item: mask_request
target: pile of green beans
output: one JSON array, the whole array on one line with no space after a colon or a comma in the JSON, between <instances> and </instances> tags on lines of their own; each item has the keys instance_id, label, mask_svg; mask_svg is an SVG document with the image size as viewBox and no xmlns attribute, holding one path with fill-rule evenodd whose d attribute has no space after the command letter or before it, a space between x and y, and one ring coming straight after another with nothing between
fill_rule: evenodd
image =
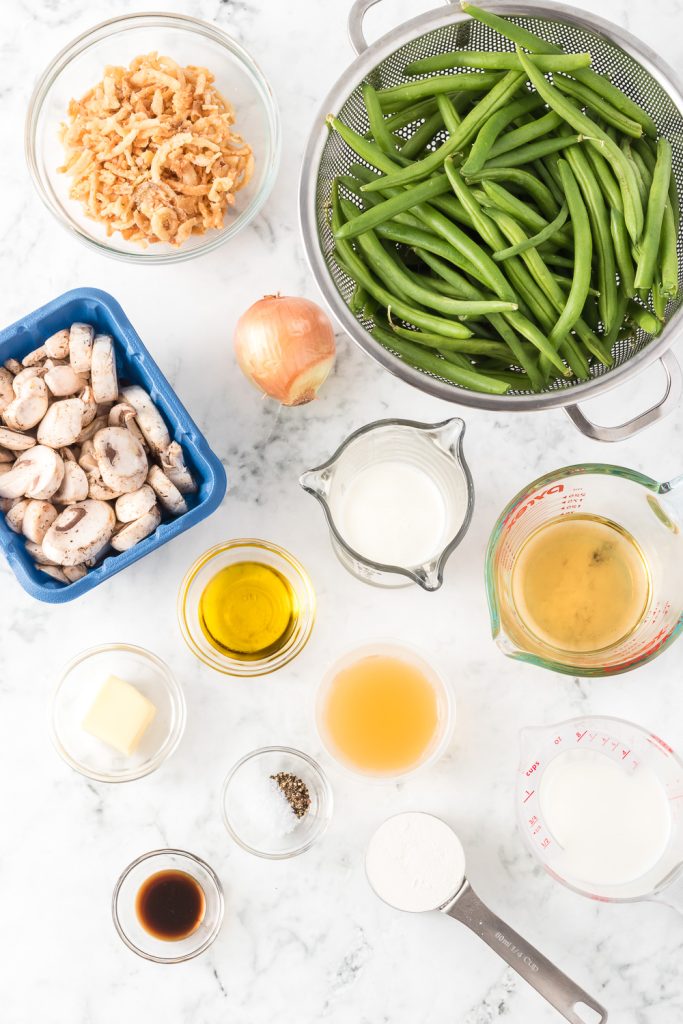
<instances>
[{"instance_id":1,"label":"pile of green beans","mask_svg":"<svg viewBox=\"0 0 683 1024\"><path fill-rule=\"evenodd\" d=\"M514 44L514 52L457 51L424 58L405 67L405 82L388 88L362 87L368 129L362 136L331 114L327 122L358 160L333 182L330 209L337 264L356 284L349 306L363 322L371 321L373 338L412 366L466 388L494 395L523 390L541 391L558 378L588 380L593 364L613 365L613 347L639 329L656 336L678 291L677 240L679 209L669 140L659 136L652 118L605 77L592 70L590 53L571 54L505 19L461 0L463 9Z\"/></svg>"}]
</instances>

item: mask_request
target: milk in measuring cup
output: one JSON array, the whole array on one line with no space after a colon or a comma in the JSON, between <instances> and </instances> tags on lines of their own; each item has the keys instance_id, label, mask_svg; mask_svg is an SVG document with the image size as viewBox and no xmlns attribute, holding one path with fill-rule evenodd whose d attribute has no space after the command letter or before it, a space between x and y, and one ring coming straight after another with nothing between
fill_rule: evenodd
<instances>
[{"instance_id":1,"label":"milk in measuring cup","mask_svg":"<svg viewBox=\"0 0 683 1024\"><path fill-rule=\"evenodd\" d=\"M567 880L595 886L624 884L640 878L657 863L667 848L672 824L669 802L663 785L648 765L641 763L634 768L619 763L597 750L579 749L565 751L550 762L544 772L540 783L539 800L546 826L563 850L553 863L553 869Z\"/></svg>"},{"instance_id":2,"label":"milk in measuring cup","mask_svg":"<svg viewBox=\"0 0 683 1024\"><path fill-rule=\"evenodd\" d=\"M429 474L414 464L396 460L385 460L366 466L351 477L346 486L334 499L333 511L340 533L348 545L362 556L377 563L410 567L418 566L432 559L450 538L446 536L448 523L446 505L440 489Z\"/></svg>"}]
</instances>

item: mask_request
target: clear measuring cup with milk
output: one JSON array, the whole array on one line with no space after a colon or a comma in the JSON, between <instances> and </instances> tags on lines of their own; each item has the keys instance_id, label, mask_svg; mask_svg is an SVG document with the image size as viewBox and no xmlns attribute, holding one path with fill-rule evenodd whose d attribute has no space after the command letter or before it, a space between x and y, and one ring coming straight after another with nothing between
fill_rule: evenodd
<instances>
[{"instance_id":1,"label":"clear measuring cup with milk","mask_svg":"<svg viewBox=\"0 0 683 1024\"><path fill-rule=\"evenodd\" d=\"M461 448L465 425L461 419L454 418L436 425L398 419L388 419L371 423L351 434L327 462L301 475L300 485L320 502L328 522L332 546L343 565L361 580L383 587L403 586L413 581L429 592L441 587L445 562L463 538L471 520L474 501L472 479Z\"/></svg>"},{"instance_id":2,"label":"clear measuring cup with milk","mask_svg":"<svg viewBox=\"0 0 683 1024\"><path fill-rule=\"evenodd\" d=\"M683 763L663 739L633 723L612 717L584 716L546 727L524 729L521 734L521 755L515 795L518 824L528 848L552 876L576 892L601 901L621 902L648 899L666 903L683 912L683 897L680 881L683 876Z\"/></svg>"}]
</instances>

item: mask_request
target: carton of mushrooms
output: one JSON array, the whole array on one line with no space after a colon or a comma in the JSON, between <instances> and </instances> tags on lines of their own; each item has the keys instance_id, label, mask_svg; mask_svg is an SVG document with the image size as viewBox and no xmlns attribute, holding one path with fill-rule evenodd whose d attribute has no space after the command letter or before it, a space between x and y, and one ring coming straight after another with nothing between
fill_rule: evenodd
<instances>
[{"instance_id":1,"label":"carton of mushrooms","mask_svg":"<svg viewBox=\"0 0 683 1024\"><path fill-rule=\"evenodd\" d=\"M0 370L0 508L9 529L24 536L26 549L39 571L66 585L81 579L106 556L127 551L152 534L162 521L188 512L188 497L198 489L180 444L172 439L165 421L146 390L138 384L125 384L118 380L114 340L110 334L96 332L90 323L76 322L49 337L20 361L8 358Z\"/></svg>"}]
</instances>

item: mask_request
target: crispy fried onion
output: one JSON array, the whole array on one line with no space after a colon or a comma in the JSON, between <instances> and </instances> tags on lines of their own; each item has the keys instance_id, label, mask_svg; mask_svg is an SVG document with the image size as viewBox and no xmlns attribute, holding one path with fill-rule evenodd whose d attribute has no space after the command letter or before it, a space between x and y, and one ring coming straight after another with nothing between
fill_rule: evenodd
<instances>
[{"instance_id":1,"label":"crispy fried onion","mask_svg":"<svg viewBox=\"0 0 683 1024\"><path fill-rule=\"evenodd\" d=\"M223 227L225 213L235 202L235 194L249 182L255 165L252 150L232 128L235 118L232 106L213 85L214 77L205 67L181 67L169 58L152 53L134 58L129 67L106 67L103 80L79 99L69 102L69 121L62 124L60 133L66 160L59 170L71 176L70 197L80 201L88 217L105 224L107 236L119 231L126 240L143 244L165 242L178 247L192 235Z\"/></svg>"}]
</instances>

